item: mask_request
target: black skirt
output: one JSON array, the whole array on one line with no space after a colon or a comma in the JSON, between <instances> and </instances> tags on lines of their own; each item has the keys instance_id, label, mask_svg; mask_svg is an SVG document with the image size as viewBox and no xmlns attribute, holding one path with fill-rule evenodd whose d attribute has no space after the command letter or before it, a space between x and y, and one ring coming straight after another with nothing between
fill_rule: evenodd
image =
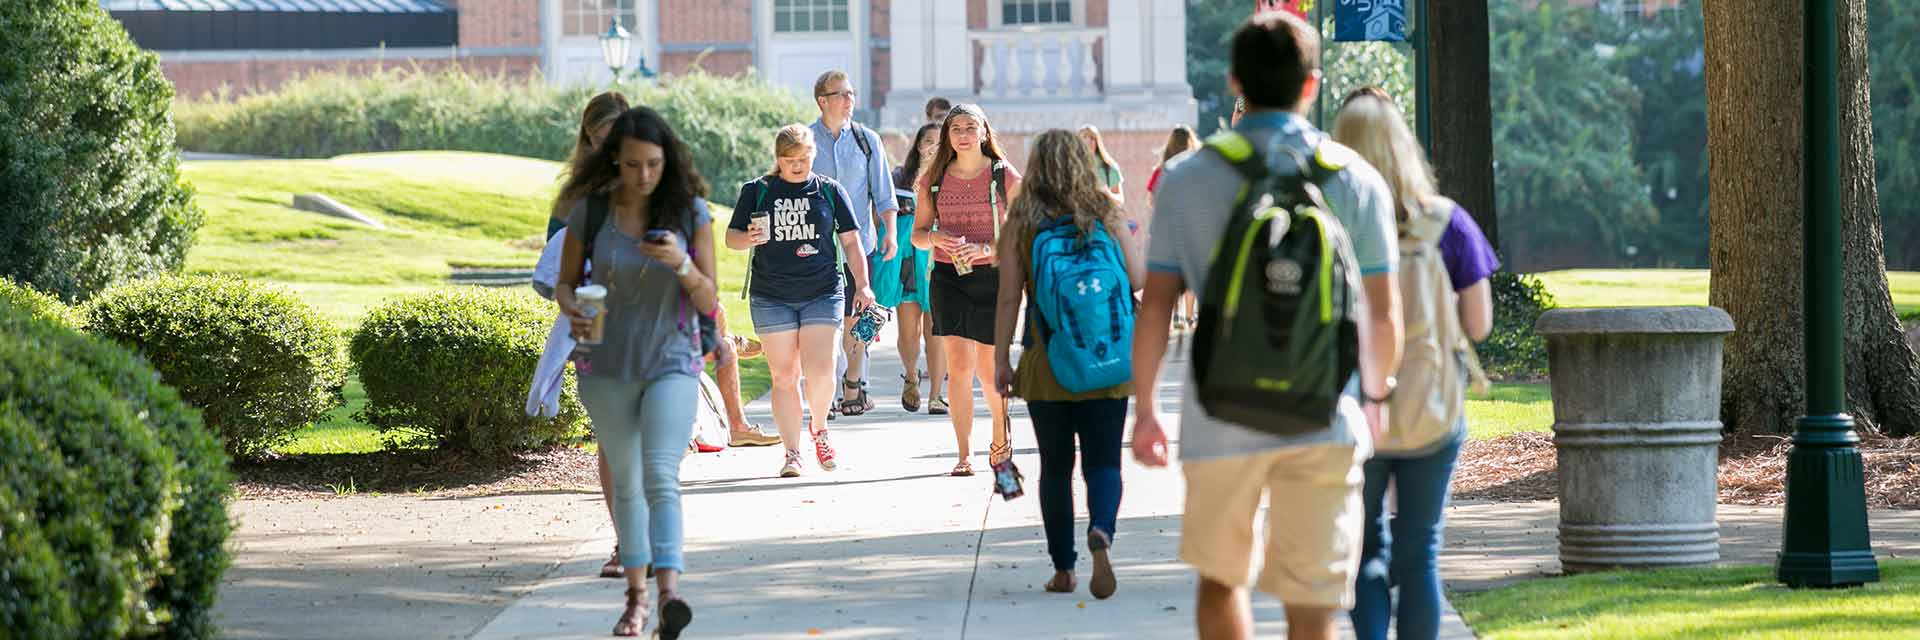
<instances>
[{"instance_id":1,"label":"black skirt","mask_svg":"<svg viewBox=\"0 0 1920 640\"><path fill-rule=\"evenodd\" d=\"M968 275L959 275L950 263L935 262L931 272L929 288L933 334L937 336L959 336L982 344L993 345L999 281L998 268L991 266L975 266Z\"/></svg>"}]
</instances>

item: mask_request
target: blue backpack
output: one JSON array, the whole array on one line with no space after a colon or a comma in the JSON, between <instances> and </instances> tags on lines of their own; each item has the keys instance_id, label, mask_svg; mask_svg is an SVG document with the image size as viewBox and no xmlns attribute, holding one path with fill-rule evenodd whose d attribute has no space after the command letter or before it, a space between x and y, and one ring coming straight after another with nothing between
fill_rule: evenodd
<instances>
[{"instance_id":1,"label":"blue backpack","mask_svg":"<svg viewBox=\"0 0 1920 640\"><path fill-rule=\"evenodd\" d=\"M1103 225L1096 225L1090 234L1083 234L1070 215L1045 222L1034 237L1030 267L1034 283L1032 310L1037 311L1035 324L1046 342L1047 356L1057 382L1070 393L1088 392L1124 383L1132 377L1131 354L1135 317L1133 299L1122 250Z\"/></svg>"}]
</instances>

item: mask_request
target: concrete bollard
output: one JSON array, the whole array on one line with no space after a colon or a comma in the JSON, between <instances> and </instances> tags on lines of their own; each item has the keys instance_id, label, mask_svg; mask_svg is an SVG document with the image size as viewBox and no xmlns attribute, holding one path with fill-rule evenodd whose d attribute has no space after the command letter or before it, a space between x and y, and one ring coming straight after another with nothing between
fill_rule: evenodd
<instances>
[{"instance_id":1,"label":"concrete bollard","mask_svg":"<svg viewBox=\"0 0 1920 640\"><path fill-rule=\"evenodd\" d=\"M1534 329L1547 340L1558 467L1560 560L1567 573L1623 567L1661 567L1706 564L1718 560L1717 457L1721 434L1722 340L1734 327L1730 315L1715 307L1551 309L1540 317Z\"/></svg>"}]
</instances>

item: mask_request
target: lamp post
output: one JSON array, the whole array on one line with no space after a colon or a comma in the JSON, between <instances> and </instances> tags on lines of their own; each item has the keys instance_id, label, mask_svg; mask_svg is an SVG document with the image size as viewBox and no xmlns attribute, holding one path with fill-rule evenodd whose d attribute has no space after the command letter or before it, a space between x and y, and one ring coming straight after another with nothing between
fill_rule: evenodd
<instances>
[{"instance_id":1,"label":"lamp post","mask_svg":"<svg viewBox=\"0 0 1920 640\"><path fill-rule=\"evenodd\" d=\"M616 17L610 20L610 28L599 38L604 62L609 68L616 84L620 81L621 73L627 63L631 52L632 36Z\"/></svg>"},{"instance_id":2,"label":"lamp post","mask_svg":"<svg viewBox=\"0 0 1920 640\"><path fill-rule=\"evenodd\" d=\"M1844 587L1879 581L1879 569L1870 547L1862 474L1863 467L1852 418L1846 412L1844 356L1839 131L1837 4L1834 0L1804 0L1803 69L1804 218L1803 223L1806 413L1797 419L1792 448L1788 456L1783 541L1776 567L1778 580L1792 587Z\"/></svg>"}]
</instances>

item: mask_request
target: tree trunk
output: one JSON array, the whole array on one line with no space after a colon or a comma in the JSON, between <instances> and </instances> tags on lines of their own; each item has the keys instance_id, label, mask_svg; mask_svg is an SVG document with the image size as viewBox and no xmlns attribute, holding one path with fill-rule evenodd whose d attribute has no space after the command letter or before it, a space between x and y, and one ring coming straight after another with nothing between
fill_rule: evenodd
<instances>
[{"instance_id":1,"label":"tree trunk","mask_svg":"<svg viewBox=\"0 0 1920 640\"><path fill-rule=\"evenodd\" d=\"M1430 0L1426 17L1431 26L1417 25L1428 32L1430 81L1425 89L1430 92L1432 147L1429 151L1441 191L1467 209L1496 249L1500 246L1495 202L1489 74L1490 26L1487 0Z\"/></svg>"},{"instance_id":2,"label":"tree trunk","mask_svg":"<svg viewBox=\"0 0 1920 640\"><path fill-rule=\"evenodd\" d=\"M1730 429L1746 432L1787 432L1804 409L1805 391L1802 238L1803 193L1801 4L1735 0L1704 3L1710 163L1710 302L1733 316L1737 331L1728 337L1725 347L1722 419ZM1913 434L1920 425L1920 368L1902 336L1888 291L1874 182L1867 78L1864 0L1841 1L1841 157L1848 404L1863 433Z\"/></svg>"},{"instance_id":3,"label":"tree trunk","mask_svg":"<svg viewBox=\"0 0 1920 640\"><path fill-rule=\"evenodd\" d=\"M1876 170L1871 117L1866 0L1841 0L1838 4L1840 89L1844 280L1847 389L1849 410L1866 431L1901 437L1920 433L1920 365L1904 337L1898 316L1891 300L1884 256L1884 241L1875 183Z\"/></svg>"}]
</instances>

